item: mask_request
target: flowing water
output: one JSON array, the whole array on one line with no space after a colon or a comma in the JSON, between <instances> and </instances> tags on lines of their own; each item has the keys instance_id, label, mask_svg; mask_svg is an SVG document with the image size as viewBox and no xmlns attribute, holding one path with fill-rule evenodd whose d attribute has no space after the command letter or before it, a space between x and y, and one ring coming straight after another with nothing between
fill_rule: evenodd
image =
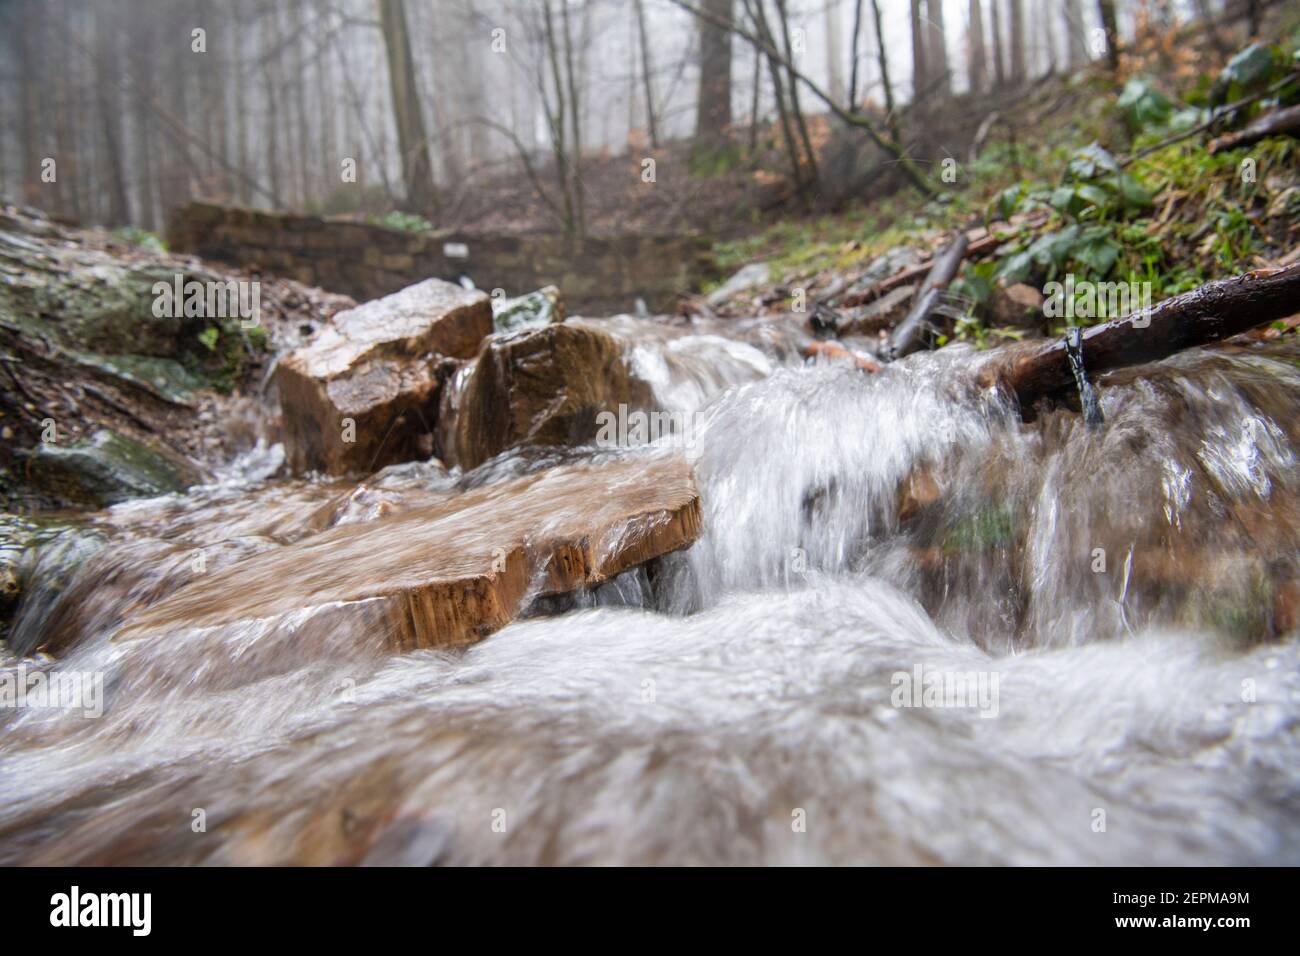
<instances>
[{"instance_id":1,"label":"flowing water","mask_svg":"<svg viewBox=\"0 0 1300 956\"><path fill-rule=\"evenodd\" d=\"M307 614L290 638L262 644L254 624L203 642L179 635L110 643L121 620L192 577L198 559L210 570L347 521L364 521L562 460L610 455L597 449L506 455L465 476L433 462L399 466L363 483L271 479L278 452L262 443L191 495L121 505L46 546L2 665L103 675L102 714L35 708L0 711L0 863L1300 863L1300 647L1294 621L1300 550L1300 362L1293 346L1195 352L1101 381L1102 427L1061 410L1027 424L998 397L972 386L981 355L952 348L913 356L872 377L845 366L803 366L782 332L759 325L671 333L628 318L617 329L662 406L687 416L706 529L694 547L572 598L538 602L528 615L464 651L392 654L375 635L327 633ZM59 656L19 659L43 644ZM618 454L674 453L655 445ZM69 551L91 554L69 572Z\"/></svg>"}]
</instances>

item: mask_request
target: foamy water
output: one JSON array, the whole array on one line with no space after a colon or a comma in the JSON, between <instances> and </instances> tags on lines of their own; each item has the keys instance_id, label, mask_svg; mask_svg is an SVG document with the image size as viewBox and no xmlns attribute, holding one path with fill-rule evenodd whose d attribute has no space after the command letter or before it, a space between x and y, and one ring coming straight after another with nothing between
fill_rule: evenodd
<instances>
[{"instance_id":1,"label":"foamy water","mask_svg":"<svg viewBox=\"0 0 1300 956\"><path fill-rule=\"evenodd\" d=\"M379 520L378 499L446 495L553 461L545 455L509 456L463 477L432 464L406 466L350 494L352 483L271 482L213 486L186 497L123 505L95 522L108 545L14 629L29 640L55 625L65 646L58 668L104 675L103 717L53 710L0 711L0 863L1300 863L1300 660L1296 633L1277 635L1277 591L1297 574L1296 450L1300 381L1293 351L1188 355L1101 384L1106 426L1091 432L1068 412L1026 426L1000 399L969 387L982 356L952 349L915 356L874 377L838 366L803 367L761 335L641 335L625 320L631 358L664 407L689 415L706 532L691 549L569 601L550 603L465 651L391 654L379 635L340 632L325 613L303 613L290 637L248 626L205 640L107 641L120 619L186 578L196 547L213 568L301 538L337 520ZM620 454L669 454L657 445ZM555 459L610 454L594 448Z\"/></svg>"}]
</instances>

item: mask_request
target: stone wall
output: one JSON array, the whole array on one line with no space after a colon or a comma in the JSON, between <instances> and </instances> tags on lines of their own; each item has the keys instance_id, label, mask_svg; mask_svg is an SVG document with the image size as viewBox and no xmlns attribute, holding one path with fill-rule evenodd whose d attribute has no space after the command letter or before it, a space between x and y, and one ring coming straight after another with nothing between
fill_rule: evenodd
<instances>
[{"instance_id":1,"label":"stone wall","mask_svg":"<svg viewBox=\"0 0 1300 956\"><path fill-rule=\"evenodd\" d=\"M428 277L455 280L467 275L482 290L503 289L513 297L549 284L560 287L570 314L598 315L632 311L636 297L643 298L652 311L673 311L678 293L695 290L713 268L707 240L696 236L643 236L573 239L558 235L481 235L438 231L412 232L346 220L278 213L192 202L175 210L168 223L168 242L174 250L288 277L363 301L385 295Z\"/></svg>"}]
</instances>

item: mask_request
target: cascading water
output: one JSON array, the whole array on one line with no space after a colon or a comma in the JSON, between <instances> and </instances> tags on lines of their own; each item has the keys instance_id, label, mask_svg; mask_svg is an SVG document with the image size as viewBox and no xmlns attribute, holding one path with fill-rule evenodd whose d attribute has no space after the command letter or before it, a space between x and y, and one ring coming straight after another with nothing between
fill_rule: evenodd
<instances>
[{"instance_id":1,"label":"cascading water","mask_svg":"<svg viewBox=\"0 0 1300 956\"><path fill-rule=\"evenodd\" d=\"M1027 425L999 398L970 386L983 355L951 348L913 356L872 377L842 366L803 367L771 328L660 332L628 318L616 329L661 406L687 417L706 530L695 546L567 602L540 602L530 614L464 651L391 654L372 635L331 633L308 615L272 643L253 625L209 639L108 640L125 616L176 586L198 548L211 568L303 538L339 522L382 520L384 513L564 459L610 453L509 454L465 476L432 463L400 466L364 483L257 480L112 509L79 533L97 550L69 580L29 601L10 638L14 653L57 644L60 669L103 674L102 717L31 709L0 714L0 863L124 863L1223 863L1300 861L1300 651L1285 602L1297 575L1300 377L1294 347L1197 352L1102 382L1103 427L1092 429L1064 410ZM963 699L924 696L928 676L962 676ZM677 453L680 434L620 455ZM53 665L10 656L3 669Z\"/></svg>"}]
</instances>

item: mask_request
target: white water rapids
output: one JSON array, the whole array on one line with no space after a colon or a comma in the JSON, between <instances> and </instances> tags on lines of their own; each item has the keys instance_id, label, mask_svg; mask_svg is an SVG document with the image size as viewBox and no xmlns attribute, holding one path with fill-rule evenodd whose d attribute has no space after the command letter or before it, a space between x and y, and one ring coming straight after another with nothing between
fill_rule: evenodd
<instances>
[{"instance_id":1,"label":"white water rapids","mask_svg":"<svg viewBox=\"0 0 1300 956\"><path fill-rule=\"evenodd\" d=\"M104 675L103 716L35 709L0 711L0 863L1111 864L1300 863L1300 634L1277 634L1276 590L1296 578L1300 374L1293 349L1195 353L1101 381L1106 424L1093 432L1064 410L1027 425L1001 402L967 385L981 356L952 349L914 356L872 377L842 366L805 367L751 329L746 342L719 334L642 335L630 358L665 408L698 413L696 472L705 513L705 534L692 548L574 599L551 603L464 651L394 653L303 627L296 640L260 649L250 629L216 652L166 640L108 642L122 616L166 590L201 546L213 568L312 533L312 516L341 493L339 483L251 479L115 509L94 523L107 544L63 585L24 606L11 640L15 651L58 628L67 651L45 666ZM349 520L368 520L375 495L442 494L540 465L537 456L508 455L464 477L431 464L403 467L350 502ZM922 699L924 675L978 675L984 697ZM34 664L9 654L4 671Z\"/></svg>"}]
</instances>

